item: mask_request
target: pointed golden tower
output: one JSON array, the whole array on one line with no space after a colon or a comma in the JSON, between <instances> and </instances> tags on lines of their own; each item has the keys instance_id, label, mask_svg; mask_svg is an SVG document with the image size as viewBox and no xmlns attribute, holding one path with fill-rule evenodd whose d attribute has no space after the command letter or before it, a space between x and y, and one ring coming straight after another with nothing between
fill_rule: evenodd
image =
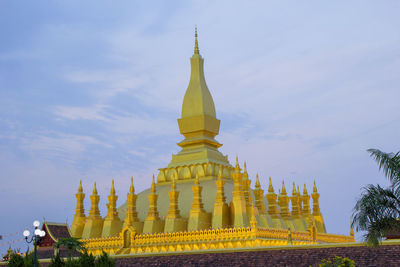
<instances>
[{"instance_id":1,"label":"pointed golden tower","mask_svg":"<svg viewBox=\"0 0 400 267\"><path fill-rule=\"evenodd\" d=\"M85 196L84 192L83 194L82 182L81 180L80 183L77 194L75 195L77 201L74 218L71 227L71 233L72 237L79 238L81 238L83 231L85 225L86 219L84 208L84 203L83 203Z\"/></svg>"},{"instance_id":2,"label":"pointed golden tower","mask_svg":"<svg viewBox=\"0 0 400 267\"><path fill-rule=\"evenodd\" d=\"M258 174L256 174L256 176L255 189L253 190L255 201L255 207L257 210L260 223L260 226L263 227L267 228L268 227L272 227L273 225L272 221L271 221L269 216L267 216L267 213L263 197L264 197L264 190L261 189L261 187Z\"/></svg>"},{"instance_id":3,"label":"pointed golden tower","mask_svg":"<svg viewBox=\"0 0 400 267\"><path fill-rule=\"evenodd\" d=\"M116 204L118 197L115 193L114 182L114 180L112 180L112 186L110 191L110 195L108 197L109 203L107 204L107 208L108 210L107 215L104 220L104 223L102 232L102 236L105 237L118 235L121 232L122 228L122 221L120 220L116 206Z\"/></svg>"},{"instance_id":4,"label":"pointed golden tower","mask_svg":"<svg viewBox=\"0 0 400 267\"><path fill-rule=\"evenodd\" d=\"M251 218L252 206L252 198L250 194L251 190L251 182L248 175L247 171L246 160L244 163L244 167L242 177L242 185L243 193L245 198L246 204L246 211L249 217L248 218L249 222Z\"/></svg>"},{"instance_id":5,"label":"pointed golden tower","mask_svg":"<svg viewBox=\"0 0 400 267\"><path fill-rule=\"evenodd\" d=\"M304 184L303 195L301 196L302 204L303 202L302 208L303 206L302 213L305 217L309 217L307 216L310 215L310 206L309 202L310 200L310 196L309 196L307 191L306 184Z\"/></svg>"},{"instance_id":6,"label":"pointed golden tower","mask_svg":"<svg viewBox=\"0 0 400 267\"><path fill-rule=\"evenodd\" d=\"M149 204L148 213L144 223L143 229L143 233L159 233L164 231L164 221L160 219L157 207L157 204L158 196L156 192L156 187L154 178L154 174L153 176L152 183L150 191L150 193L148 196L149 200Z\"/></svg>"},{"instance_id":7,"label":"pointed golden tower","mask_svg":"<svg viewBox=\"0 0 400 267\"><path fill-rule=\"evenodd\" d=\"M98 194L96 186L96 182L95 181L92 194L90 197L91 203L91 207L89 211L89 215L86 220L85 226L83 231L82 238L93 238L100 237L102 233L103 223L104 222L101 216L100 215L99 207L98 206L100 198Z\"/></svg>"},{"instance_id":8,"label":"pointed golden tower","mask_svg":"<svg viewBox=\"0 0 400 267\"><path fill-rule=\"evenodd\" d=\"M269 177L269 181L268 192L266 196L268 203L268 214L270 217L272 221L272 228L286 229L286 225L284 221L281 217L278 209L277 194L275 194L271 179L271 177Z\"/></svg>"},{"instance_id":9,"label":"pointed golden tower","mask_svg":"<svg viewBox=\"0 0 400 267\"><path fill-rule=\"evenodd\" d=\"M197 230L208 229L211 225L211 214L206 212L203 207L202 197L201 196L202 190L202 186L200 186L199 178L197 174L194 182L194 186L192 187L193 193L193 198L192 207L190 211L188 223L188 231L193 231Z\"/></svg>"},{"instance_id":10,"label":"pointed golden tower","mask_svg":"<svg viewBox=\"0 0 400 267\"><path fill-rule=\"evenodd\" d=\"M214 204L214 208L212 220L212 228L219 229L228 227L230 224L230 219L229 208L226 202L226 198L224 192L224 188L225 182L222 178L222 165L220 165L219 168L219 173L218 178L216 181L217 192L216 195L216 200Z\"/></svg>"},{"instance_id":11,"label":"pointed golden tower","mask_svg":"<svg viewBox=\"0 0 400 267\"><path fill-rule=\"evenodd\" d=\"M167 193L169 193L169 207L168 214L166 218L165 223L164 232L176 232L185 231L187 228L187 220L186 220L181 217L179 208L178 203L179 191L176 190L176 183L174 178L171 185L171 190Z\"/></svg>"},{"instance_id":12,"label":"pointed golden tower","mask_svg":"<svg viewBox=\"0 0 400 267\"><path fill-rule=\"evenodd\" d=\"M284 222L286 227L291 229L295 229L295 227L292 220L291 219L291 214L289 210L289 198L287 195L286 189L285 186L284 181L282 181L282 189L279 193L278 199L278 203L280 207L280 214Z\"/></svg>"},{"instance_id":13,"label":"pointed golden tower","mask_svg":"<svg viewBox=\"0 0 400 267\"><path fill-rule=\"evenodd\" d=\"M126 216L123 224L123 228L127 228L126 227L135 229L136 233L142 233L143 229L143 222L139 222L138 214L136 208L136 204L137 196L135 193L135 191L133 183L133 177L131 177L131 183L129 191L127 194L127 207Z\"/></svg>"},{"instance_id":14,"label":"pointed golden tower","mask_svg":"<svg viewBox=\"0 0 400 267\"><path fill-rule=\"evenodd\" d=\"M292 197L290 197L292 205L292 220L295 227L294 230L301 231L305 231L307 228L307 223L302 216L300 204L301 199L300 198L299 188L298 187L296 191L296 186L294 182L293 183Z\"/></svg>"},{"instance_id":15,"label":"pointed golden tower","mask_svg":"<svg viewBox=\"0 0 400 267\"><path fill-rule=\"evenodd\" d=\"M315 181L314 182L313 192L311 196L313 200L313 215L317 229L318 232L326 233L326 230L324 222L322 215L320 211L319 202L319 194L317 191L317 189Z\"/></svg>"},{"instance_id":16,"label":"pointed golden tower","mask_svg":"<svg viewBox=\"0 0 400 267\"><path fill-rule=\"evenodd\" d=\"M190 59L191 67L191 74L190 81L183 100L181 117L178 121L180 132L186 138L178 144L182 149L178 154L172 156L172 159L167 168L173 168L179 166L184 166L192 164L205 164L207 163L222 164L226 166L230 166L226 156L223 156L218 150L221 144L214 139L219 132L220 122L216 117L215 107L213 99L206 83L203 68L204 60L198 50L197 29L196 27L195 36L195 44L194 53ZM171 178L163 176L161 171L158 177L158 182L170 182Z\"/></svg>"},{"instance_id":17,"label":"pointed golden tower","mask_svg":"<svg viewBox=\"0 0 400 267\"><path fill-rule=\"evenodd\" d=\"M242 187L242 175L240 171L239 162L238 164L238 159L236 156L236 162L235 169L232 175L234 182L233 196L231 204L231 221L234 227L245 227L249 226L249 222L246 205L246 201Z\"/></svg>"},{"instance_id":18,"label":"pointed golden tower","mask_svg":"<svg viewBox=\"0 0 400 267\"><path fill-rule=\"evenodd\" d=\"M295 183L293 181L293 185L292 196L290 197L292 205L292 218L295 219L299 218L301 215L301 213L299 203L299 198L296 189Z\"/></svg>"}]
</instances>

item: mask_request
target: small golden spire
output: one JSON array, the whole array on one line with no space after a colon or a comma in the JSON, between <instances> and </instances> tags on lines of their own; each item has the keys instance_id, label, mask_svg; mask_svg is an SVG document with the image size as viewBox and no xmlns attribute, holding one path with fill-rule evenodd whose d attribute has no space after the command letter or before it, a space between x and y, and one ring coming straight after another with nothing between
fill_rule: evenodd
<instances>
[{"instance_id":1,"label":"small golden spire","mask_svg":"<svg viewBox=\"0 0 400 267\"><path fill-rule=\"evenodd\" d=\"M285 194L283 195L287 194L285 187L284 180L282 182L282 189L281 194Z\"/></svg>"},{"instance_id":2,"label":"small golden spire","mask_svg":"<svg viewBox=\"0 0 400 267\"><path fill-rule=\"evenodd\" d=\"M115 195L114 181L114 179L112 179L112 186L110 192L111 195Z\"/></svg>"},{"instance_id":3,"label":"small golden spire","mask_svg":"<svg viewBox=\"0 0 400 267\"><path fill-rule=\"evenodd\" d=\"M244 161L244 173L248 174L247 173L247 170L246 161Z\"/></svg>"},{"instance_id":4,"label":"small golden spire","mask_svg":"<svg viewBox=\"0 0 400 267\"><path fill-rule=\"evenodd\" d=\"M197 24L195 27L195 41L194 54L199 54L199 50L197 36L198 38L197 29Z\"/></svg>"},{"instance_id":5,"label":"small golden spire","mask_svg":"<svg viewBox=\"0 0 400 267\"><path fill-rule=\"evenodd\" d=\"M154 175L153 173L152 179L151 192L154 193L156 192L156 188L155 183Z\"/></svg>"},{"instance_id":6,"label":"small golden spire","mask_svg":"<svg viewBox=\"0 0 400 267\"><path fill-rule=\"evenodd\" d=\"M314 179L313 193L317 193L317 189L315 180Z\"/></svg>"},{"instance_id":7,"label":"small golden spire","mask_svg":"<svg viewBox=\"0 0 400 267\"><path fill-rule=\"evenodd\" d=\"M195 185L199 185L199 177L197 173L195 179L194 183Z\"/></svg>"},{"instance_id":8,"label":"small golden spire","mask_svg":"<svg viewBox=\"0 0 400 267\"><path fill-rule=\"evenodd\" d=\"M131 183L129 193L134 194L133 178L133 176L131 176L131 177Z\"/></svg>"},{"instance_id":9,"label":"small golden spire","mask_svg":"<svg viewBox=\"0 0 400 267\"><path fill-rule=\"evenodd\" d=\"M96 182L94 182L94 187L92 195L93 193L93 195L97 195L98 194L96 186Z\"/></svg>"},{"instance_id":10,"label":"small golden spire","mask_svg":"<svg viewBox=\"0 0 400 267\"><path fill-rule=\"evenodd\" d=\"M306 189L306 184L304 184L303 195L308 195L307 188Z\"/></svg>"},{"instance_id":11,"label":"small golden spire","mask_svg":"<svg viewBox=\"0 0 400 267\"><path fill-rule=\"evenodd\" d=\"M271 177L269 177L269 183L268 192L270 193L274 193L274 189L272 184ZM280 194L280 189L279 192Z\"/></svg>"},{"instance_id":12,"label":"small golden spire","mask_svg":"<svg viewBox=\"0 0 400 267\"><path fill-rule=\"evenodd\" d=\"M83 193L82 182L82 180L80 180L80 184L78 190L79 193Z\"/></svg>"},{"instance_id":13,"label":"small golden spire","mask_svg":"<svg viewBox=\"0 0 400 267\"><path fill-rule=\"evenodd\" d=\"M300 192L299 185L297 185L297 193L300 197Z\"/></svg>"},{"instance_id":14,"label":"small golden spire","mask_svg":"<svg viewBox=\"0 0 400 267\"><path fill-rule=\"evenodd\" d=\"M260 184L259 177L257 173L256 175L256 179L255 188L259 189L261 187Z\"/></svg>"},{"instance_id":15,"label":"small golden spire","mask_svg":"<svg viewBox=\"0 0 400 267\"><path fill-rule=\"evenodd\" d=\"M293 182L293 186L292 195L295 196L297 194L295 182Z\"/></svg>"}]
</instances>

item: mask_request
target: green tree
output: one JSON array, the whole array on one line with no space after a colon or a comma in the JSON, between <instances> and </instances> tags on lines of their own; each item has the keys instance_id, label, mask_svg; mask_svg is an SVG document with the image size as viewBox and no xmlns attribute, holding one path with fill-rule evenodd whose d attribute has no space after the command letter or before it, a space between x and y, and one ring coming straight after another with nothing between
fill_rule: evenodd
<instances>
[{"instance_id":1,"label":"green tree","mask_svg":"<svg viewBox=\"0 0 400 267\"><path fill-rule=\"evenodd\" d=\"M370 245L377 246L384 236L394 231L400 231L400 151L395 154L393 153L386 153L376 149L367 149L371 157L375 159L378 164L379 168L383 172L390 182L390 186L387 188L383 188L379 185L373 185L371 184L364 187L360 197L357 201L354 208L353 213L352 223L355 227L356 231L365 231L364 240Z\"/></svg>"},{"instance_id":2,"label":"green tree","mask_svg":"<svg viewBox=\"0 0 400 267\"><path fill-rule=\"evenodd\" d=\"M78 251L84 251L85 249L82 242L78 240L80 239L71 237L72 238L60 238L54 245L56 248L63 247L67 248L68 252L68 261L72 261L72 252L77 250Z\"/></svg>"}]
</instances>

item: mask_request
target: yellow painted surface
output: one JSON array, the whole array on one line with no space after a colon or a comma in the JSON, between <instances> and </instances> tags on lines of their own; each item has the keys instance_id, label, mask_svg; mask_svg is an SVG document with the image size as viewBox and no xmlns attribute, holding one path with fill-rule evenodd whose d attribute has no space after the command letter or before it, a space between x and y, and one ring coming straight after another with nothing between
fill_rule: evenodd
<instances>
[{"instance_id":1,"label":"yellow painted surface","mask_svg":"<svg viewBox=\"0 0 400 267\"><path fill-rule=\"evenodd\" d=\"M136 254L140 255L198 251L226 250L244 248L256 248L274 246L288 246L309 245L325 243L337 243L354 242L354 233L348 236L342 235L327 234L319 205L319 196L315 183L310 197L305 186L301 195L299 186L293 185L292 193L289 197L283 181L279 194L275 193L270 177L268 190L266 195L260 185L259 176L256 177L255 189L251 189L251 182L245 164L242 172L237 159L234 168L226 157L217 150L222 145L214 139L219 132L220 121L216 117L214 102L205 81L203 66L204 61L199 52L196 32L195 50L191 60L191 78L183 100L181 117L178 121L179 131L185 138L179 144L181 151L174 155L166 168L160 168L156 181L154 175L151 188L135 194L132 179L125 203L116 209L117 196L113 185L109 196L107 214L104 220L100 215L98 205L100 197L95 186L92 195L89 216L85 217L83 206L84 195L81 184L76 195L77 203L74 219L70 229L74 236L81 237L89 252L100 254L103 250L112 255L126 255Z\"/></svg>"}]
</instances>

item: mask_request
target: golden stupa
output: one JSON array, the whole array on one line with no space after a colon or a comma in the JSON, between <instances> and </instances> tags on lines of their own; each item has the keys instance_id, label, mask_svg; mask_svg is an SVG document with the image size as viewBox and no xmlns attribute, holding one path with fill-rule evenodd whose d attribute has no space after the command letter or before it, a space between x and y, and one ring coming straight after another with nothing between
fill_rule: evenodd
<instances>
[{"instance_id":1,"label":"golden stupa","mask_svg":"<svg viewBox=\"0 0 400 267\"><path fill-rule=\"evenodd\" d=\"M95 184L91 197L91 206L88 217L84 213L83 201L85 196L81 183L76 195L77 205L71 229L71 235L82 240L89 251L96 255L104 251L113 255L123 254L156 253L179 251L216 250L232 248L255 248L259 247L354 242L354 234L352 230L349 236L326 233L325 225L319 206L319 195L314 181L313 192L309 196L305 184L301 195L299 186L293 183L291 196L288 196L283 180L279 194L275 194L270 177L268 190L265 195L257 175L252 189L245 162L242 170L237 159L234 167L218 149L223 145L214 139L219 132L220 121L216 116L214 101L206 84L203 68L204 60L199 52L196 29L194 53L191 59L191 78L183 100L181 117L178 121L179 129L185 139L178 144L182 150L172 157L171 161L166 168L160 168L155 182L154 174L151 188L135 195L132 177L126 203L117 209L115 189L113 180L107 206L108 211L106 217L102 218L98 207L99 197ZM310 208L310 197L314 201Z\"/></svg>"}]
</instances>

